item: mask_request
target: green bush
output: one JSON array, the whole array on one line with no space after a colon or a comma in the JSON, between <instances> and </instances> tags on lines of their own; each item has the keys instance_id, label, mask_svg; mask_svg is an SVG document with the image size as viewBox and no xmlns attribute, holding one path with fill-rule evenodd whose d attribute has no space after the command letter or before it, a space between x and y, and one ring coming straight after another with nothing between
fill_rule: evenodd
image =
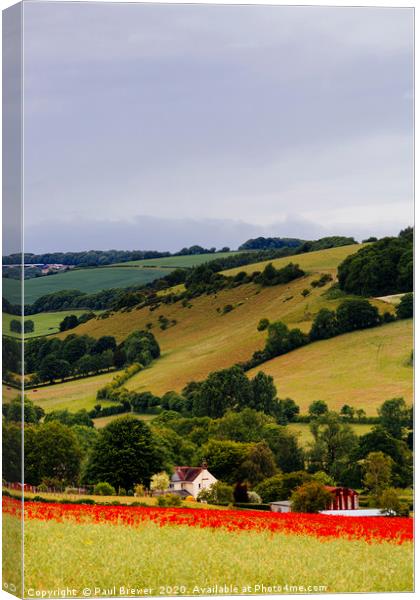
<instances>
[{"instance_id":1,"label":"green bush","mask_svg":"<svg viewBox=\"0 0 420 600\"><path fill-rule=\"evenodd\" d=\"M116 491L114 487L110 484L106 482L100 482L95 485L94 489L94 493L95 495L106 496L112 496L116 495Z\"/></svg>"},{"instance_id":2,"label":"green bush","mask_svg":"<svg viewBox=\"0 0 420 600\"><path fill-rule=\"evenodd\" d=\"M396 309L397 315L399 319L412 318L414 309L414 294L410 292L401 297L401 300Z\"/></svg>"},{"instance_id":3,"label":"green bush","mask_svg":"<svg viewBox=\"0 0 420 600\"><path fill-rule=\"evenodd\" d=\"M158 506L163 507L178 507L182 505L182 501L181 497L175 494L167 494L163 496L159 496L157 502Z\"/></svg>"}]
</instances>

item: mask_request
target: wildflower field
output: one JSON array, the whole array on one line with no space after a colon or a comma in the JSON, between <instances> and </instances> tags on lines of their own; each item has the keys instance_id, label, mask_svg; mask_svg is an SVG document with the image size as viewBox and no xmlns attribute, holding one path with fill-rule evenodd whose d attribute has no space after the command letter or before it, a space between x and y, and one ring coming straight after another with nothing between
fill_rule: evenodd
<instances>
[{"instance_id":1,"label":"wildflower field","mask_svg":"<svg viewBox=\"0 0 420 600\"><path fill-rule=\"evenodd\" d=\"M322 592L409 591L413 589L413 569L412 518L387 518L339 517L322 515L282 514L252 511L116 506L97 506L25 502L25 594L30 590L76 589L80 597L86 587L92 596L206 594ZM13 528L19 531L20 502L4 497L3 506L4 525L7 532L4 562L4 578L13 577L16 570L16 548L6 547L16 543L10 534Z\"/></svg>"}]
</instances>

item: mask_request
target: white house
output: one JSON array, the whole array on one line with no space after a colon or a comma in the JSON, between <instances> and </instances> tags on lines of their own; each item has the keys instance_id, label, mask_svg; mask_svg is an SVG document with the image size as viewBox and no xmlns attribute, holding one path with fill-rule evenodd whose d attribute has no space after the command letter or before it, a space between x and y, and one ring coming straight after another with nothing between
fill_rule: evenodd
<instances>
[{"instance_id":1,"label":"white house","mask_svg":"<svg viewBox=\"0 0 420 600\"><path fill-rule=\"evenodd\" d=\"M209 488L213 484L217 482L217 479L207 470L207 466L203 465L202 467L195 467L185 466L175 467L173 475L172 475L168 491L184 497L190 496L197 497L201 490Z\"/></svg>"}]
</instances>

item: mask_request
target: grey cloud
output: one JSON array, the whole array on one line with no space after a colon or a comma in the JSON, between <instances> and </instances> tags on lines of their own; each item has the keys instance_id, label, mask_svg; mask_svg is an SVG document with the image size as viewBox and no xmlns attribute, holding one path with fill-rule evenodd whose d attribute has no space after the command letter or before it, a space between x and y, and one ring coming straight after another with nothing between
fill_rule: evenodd
<instances>
[{"instance_id":1,"label":"grey cloud","mask_svg":"<svg viewBox=\"0 0 420 600\"><path fill-rule=\"evenodd\" d=\"M396 219L392 223L378 222L374 225L345 222L338 226L325 225L311 221L295 214L287 214L283 221L265 226L254 225L241 220L217 219L166 219L143 215L130 220L109 221L102 219L90 219L81 221L77 219L62 221L55 219L46 220L36 225L28 227L25 238L25 251L37 253L71 250L78 251L89 249L153 249L161 251L177 251L183 247L198 244L203 246L220 248L226 245L235 249L248 238L261 236L296 237L303 239L315 239L328 235L344 235L353 236L359 240L372 235L394 235L408 223L403 219Z\"/></svg>"},{"instance_id":2,"label":"grey cloud","mask_svg":"<svg viewBox=\"0 0 420 600\"><path fill-rule=\"evenodd\" d=\"M149 224L157 242L163 234L173 248L184 244L170 227L161 231L161 222L184 218L186 238L192 219L199 224L204 244L217 245L211 222L250 222L269 229L293 214L333 230L347 225L355 231L384 226L398 218L403 224L411 219L413 198L413 12L409 9L363 8L110 4L35 2L25 3L25 216L28 231L42 230L46 218L58 223L75 220L95 224L97 215L115 226L115 232L104 225L111 247L124 240L118 229L126 219L128 231L140 213L158 219ZM76 233L64 238L80 246Z\"/></svg>"}]
</instances>

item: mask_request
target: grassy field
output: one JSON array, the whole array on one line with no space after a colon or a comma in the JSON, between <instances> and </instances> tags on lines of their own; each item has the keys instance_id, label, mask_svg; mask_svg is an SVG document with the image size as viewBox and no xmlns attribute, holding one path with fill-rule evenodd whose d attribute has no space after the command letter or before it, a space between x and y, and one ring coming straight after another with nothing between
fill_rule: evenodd
<instances>
[{"instance_id":1,"label":"grassy field","mask_svg":"<svg viewBox=\"0 0 420 600\"><path fill-rule=\"evenodd\" d=\"M74 315L79 316L89 311L86 310L72 310L68 311L64 311L40 313L26 317L25 320L32 320L34 323L34 332L25 334L24 338L28 339L36 337L54 334L59 332L59 325L66 315ZM10 321L19 317L5 313L2 314L3 323L3 330L5 334L14 337L20 337L20 335L10 331ZM94 311L97 315L99 311Z\"/></svg>"},{"instance_id":2,"label":"grassy field","mask_svg":"<svg viewBox=\"0 0 420 600\"><path fill-rule=\"evenodd\" d=\"M376 410L383 401L401 395L410 405L413 400L413 370L407 363L413 344L413 324L411 319L388 324L380 327L339 336L335 338L314 343L283 356L276 358L262 365L262 370L273 377L280 397L292 397L305 413L310 403L319 399L326 401L331 409L338 410L345 404L364 409L368 415L376 415ZM249 372L250 376L254 375L261 367Z\"/></svg>"},{"instance_id":3,"label":"grassy field","mask_svg":"<svg viewBox=\"0 0 420 600\"><path fill-rule=\"evenodd\" d=\"M190 268L216 259L228 257L240 253L236 251L229 252L222 252L180 256L174 256L163 258L147 259L143 260L131 261L124 263L119 263L113 266L130 266L149 267L151 266L173 268Z\"/></svg>"},{"instance_id":4,"label":"grassy field","mask_svg":"<svg viewBox=\"0 0 420 600\"><path fill-rule=\"evenodd\" d=\"M107 383L115 376L115 372L110 372L91 377L71 381L27 390L27 397L36 404L42 406L46 412L56 410L67 409L71 411L76 411L82 409L91 410L98 402L96 399L96 391ZM116 404L102 399L99 403L103 406L111 406Z\"/></svg>"},{"instance_id":5,"label":"grassy field","mask_svg":"<svg viewBox=\"0 0 420 600\"><path fill-rule=\"evenodd\" d=\"M306 447L308 443L313 442L314 439L310 431L309 424L305 423L291 423L287 425L288 430L298 435L299 444L303 447ZM355 434L359 436L365 435L367 433L371 430L373 426L368 424L357 424L351 424L351 427Z\"/></svg>"},{"instance_id":6,"label":"grassy field","mask_svg":"<svg viewBox=\"0 0 420 600\"><path fill-rule=\"evenodd\" d=\"M312 591L335 592L370 592L411 591L413 587L413 550L410 542L399 545L387 542L370 544L359 540L333 539L326 541L312 536L273 534L263 531L229 532L225 530L178 526L160 526L153 523L146 523L138 527L119 525L27 520L24 528L25 568L25 590L75 588L79 597L84 587L92 588L92 596L131 595L127 589L134 588L136 596L176 595L176 586L183 595L213 594L207 590L216 585L238 586L236 593L290 593L290 586L298 586L292 592ZM16 544L10 533L5 540L3 566L3 581L15 581L16 565L12 546ZM19 522L15 517L4 515L5 530L10 532ZM277 586L275 590L265 590L261 586L270 587ZM109 593L115 588L117 593Z\"/></svg>"},{"instance_id":7,"label":"grassy field","mask_svg":"<svg viewBox=\"0 0 420 600\"><path fill-rule=\"evenodd\" d=\"M93 293L105 289L142 285L164 276L168 273L168 269L151 268L147 269L114 267L104 268L78 269L63 273L26 280L24 286L26 304L31 304L39 297L61 290L78 290L88 293ZM20 284L17 280L9 279L3 279L3 295L13 304L18 304L20 300Z\"/></svg>"},{"instance_id":8,"label":"grassy field","mask_svg":"<svg viewBox=\"0 0 420 600\"><path fill-rule=\"evenodd\" d=\"M129 415L133 417L146 422L150 422L154 419L156 415L148 414L124 413L121 414L108 416L104 417L100 417L93 420L95 427L99 429L104 427L112 421L117 418Z\"/></svg>"},{"instance_id":9,"label":"grassy field","mask_svg":"<svg viewBox=\"0 0 420 600\"><path fill-rule=\"evenodd\" d=\"M203 379L211 372L250 358L255 350L263 349L267 332L257 332L257 325L260 319L279 320L308 332L315 314L323 307L335 309L343 299L329 299L328 286L313 289L310 284L322 272L330 271L334 276L337 266L346 255L357 250L360 246L347 246L299 256L299 260L309 274L285 285L262 288L254 284L248 284L191 300L189 307L183 307L181 303L162 305L152 312L147 308L115 313L105 320L95 319L74 329L74 333L94 336L114 335L119 343L135 329L143 329L149 324L161 347L162 357L132 378L126 385L127 389L139 391L149 390L160 395L172 389L179 391L190 381ZM412 349L411 322L406 321L339 337L309 346L258 367L275 377L279 398L290 396L305 410L313 400L323 399L330 403L332 408L340 408L345 402L365 409L368 414L375 415L378 405L389 397L403 395L409 402L412 394L411 369L404 364ZM49 410L52 405L62 408L91 408L95 403L95 392L110 379L110 375L95 377L57 385L38 391L37 398ZM159 319L161 315L177 323L165 330L160 329ZM372 299L380 311L394 310L393 306L381 300ZM222 316L222 308L228 304L233 305L234 310ZM310 289L308 297L301 296L304 289ZM289 257L278 260L288 263ZM67 333L58 335L63 338Z\"/></svg>"},{"instance_id":10,"label":"grassy field","mask_svg":"<svg viewBox=\"0 0 420 600\"><path fill-rule=\"evenodd\" d=\"M223 271L227 275L234 275L240 271L253 272L258 270L262 271L267 264L271 263L277 268L282 268L291 262L297 264L307 272L318 272L335 274L340 263L348 256L355 253L368 244L356 244L312 252L265 261Z\"/></svg>"},{"instance_id":11,"label":"grassy field","mask_svg":"<svg viewBox=\"0 0 420 600\"><path fill-rule=\"evenodd\" d=\"M163 305L151 314L148 309L115 314L106 320L94 320L75 329L77 333L98 337L105 334L115 335L119 342L135 329L143 329L148 322L161 347L162 356L149 367L133 377L126 385L129 390L149 390L159 395L171 389L181 390L188 381L204 379L209 372L230 366L236 362L248 359L254 351L264 346L266 333L256 331L259 318L280 319L307 331L314 316L322 306L336 307L340 301L325 299L324 288L317 288L305 299L300 292L309 285L310 276L286 285L259 290L251 284L222 292L215 296L203 296L192 301L192 308L184 308L181 304ZM322 343L292 353L278 360L294 361L292 370L286 368L275 374L279 397L289 396L306 406L315 399L323 398L340 407L351 399L355 406L364 408L370 414L375 414L376 406L390 395L406 395L411 391L411 370L402 365L412 349L411 323L405 322L344 336L326 343L343 350L344 361L335 362L327 352L318 353ZM75 389L82 388L77 394L79 398L84 398L84 385L91 385L90 379L72 382L71 394L66 394L66 384L59 390L63 404L75 394ZM378 348L369 341L372 335L378 339L377 344L384 348L382 355L386 360L377 365L376 358L365 363L365 358L373 348L376 356ZM170 320L175 319L178 324L163 331L159 327L158 317L162 314ZM313 371L307 367L307 355L300 352L308 353L319 371L319 378L310 375ZM237 306L234 310L222 316L216 311L227 304ZM366 338L363 355L359 355L357 345ZM365 376L360 382L356 376L360 367ZM271 371L273 363L268 363L260 369ZM390 306L376 300L379 308ZM303 374L306 378L305 385L299 384ZM342 377L342 370L352 374ZM352 357L348 368L349 353ZM103 383L99 381L96 390Z\"/></svg>"}]
</instances>

